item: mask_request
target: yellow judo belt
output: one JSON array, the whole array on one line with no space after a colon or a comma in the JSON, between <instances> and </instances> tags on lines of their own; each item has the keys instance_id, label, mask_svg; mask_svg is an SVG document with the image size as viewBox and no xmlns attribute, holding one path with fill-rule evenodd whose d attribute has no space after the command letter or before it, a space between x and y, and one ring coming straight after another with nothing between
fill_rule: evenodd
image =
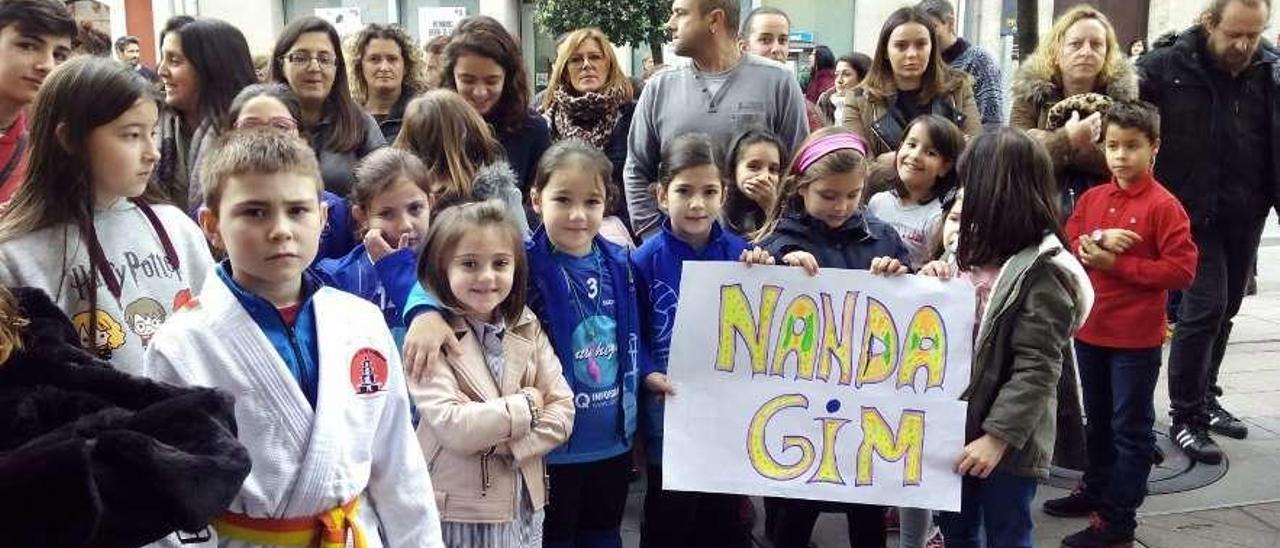
<instances>
[{"instance_id":1,"label":"yellow judo belt","mask_svg":"<svg viewBox=\"0 0 1280 548\"><path fill-rule=\"evenodd\" d=\"M354 519L359 505L357 498L346 504L332 509L315 516L295 518L258 518L227 512L218 517L213 524L221 539L239 541L257 544L300 546L322 548L344 548L347 544L347 532L351 533L356 548L366 548L367 544L362 529Z\"/></svg>"}]
</instances>

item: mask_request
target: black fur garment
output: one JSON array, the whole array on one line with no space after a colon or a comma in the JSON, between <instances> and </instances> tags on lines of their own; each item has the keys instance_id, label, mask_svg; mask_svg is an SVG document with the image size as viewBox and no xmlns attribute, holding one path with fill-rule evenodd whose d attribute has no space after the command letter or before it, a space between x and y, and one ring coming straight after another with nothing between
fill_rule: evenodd
<instances>
[{"instance_id":1,"label":"black fur garment","mask_svg":"<svg viewBox=\"0 0 1280 548\"><path fill-rule=\"evenodd\" d=\"M237 440L232 397L208 388L180 388L121 373L83 351L68 318L39 290L18 288L11 290L29 324L23 337L24 348L0 366L0 547L133 547L153 542L176 530L198 531L228 507L251 468L248 453Z\"/></svg>"}]
</instances>

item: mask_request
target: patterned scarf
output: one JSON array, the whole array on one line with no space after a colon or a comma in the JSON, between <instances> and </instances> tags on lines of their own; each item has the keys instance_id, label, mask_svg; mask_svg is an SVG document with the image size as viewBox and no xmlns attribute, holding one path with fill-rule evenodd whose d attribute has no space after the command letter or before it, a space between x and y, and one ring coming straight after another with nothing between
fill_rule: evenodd
<instances>
[{"instance_id":1,"label":"patterned scarf","mask_svg":"<svg viewBox=\"0 0 1280 548\"><path fill-rule=\"evenodd\" d=\"M551 108L551 118L553 135L558 139L571 138L581 139L602 150L606 148L610 136L620 115L621 97L592 92L577 96L572 96L562 87L554 91L554 102Z\"/></svg>"}]
</instances>

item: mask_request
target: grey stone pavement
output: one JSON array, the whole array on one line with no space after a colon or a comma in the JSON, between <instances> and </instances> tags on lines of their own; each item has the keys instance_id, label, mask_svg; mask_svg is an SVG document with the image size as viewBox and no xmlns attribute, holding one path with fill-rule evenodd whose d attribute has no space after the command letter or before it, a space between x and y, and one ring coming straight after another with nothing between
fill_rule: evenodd
<instances>
[{"instance_id":1,"label":"grey stone pavement","mask_svg":"<svg viewBox=\"0 0 1280 548\"><path fill-rule=\"evenodd\" d=\"M1214 436L1227 455L1228 471L1222 478L1206 486L1183 492L1150 496L1139 511L1138 543L1153 548L1280 548L1280 229L1273 214L1267 225L1259 255L1258 295L1247 297L1237 318L1219 380L1227 393L1221 400L1224 406L1248 423L1250 431L1246 441ZM1044 500L1065 495L1068 491L1047 485L1040 485L1034 510L1036 546L1057 547L1063 537L1087 526L1087 520L1055 518L1044 514L1039 507ZM820 548L848 547L843 517L827 514L820 519L813 536L813 543ZM623 523L624 547L637 548L644 487L643 479L634 484ZM1163 374L1156 395L1157 429L1167 431L1167 381ZM757 499L758 524L764 520ZM895 538L891 536L889 546L897 546ZM757 524L756 539L762 538Z\"/></svg>"}]
</instances>

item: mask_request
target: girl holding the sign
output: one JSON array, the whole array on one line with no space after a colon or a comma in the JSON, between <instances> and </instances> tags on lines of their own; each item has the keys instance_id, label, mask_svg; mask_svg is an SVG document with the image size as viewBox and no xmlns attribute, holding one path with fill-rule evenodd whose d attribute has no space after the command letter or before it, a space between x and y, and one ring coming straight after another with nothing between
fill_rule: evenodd
<instances>
[{"instance_id":1,"label":"girl holding the sign","mask_svg":"<svg viewBox=\"0 0 1280 548\"><path fill-rule=\"evenodd\" d=\"M758 243L774 257L780 257L784 264L804 267L810 274L817 274L819 268L866 269L878 274L895 275L908 272L909 252L893 228L863 213L860 206L869 163L865 140L844 128L826 128L811 135L798 150L782 187L781 197L769 215ZM807 547L816 518L824 511L842 511L848 516L850 545L882 547L885 543L884 506L793 500L785 500L780 506L781 515L774 533L776 545L782 548Z\"/></svg>"},{"instance_id":2,"label":"girl holding the sign","mask_svg":"<svg viewBox=\"0 0 1280 548\"><path fill-rule=\"evenodd\" d=\"M956 250L958 269L994 279L989 295L979 301L982 309L969 385L962 397L969 402L965 446L954 467L964 476L961 512L939 515L947 547L977 547L984 531L988 546L1029 547L1033 544L1031 506L1037 479L1047 477L1055 438L1056 383L1065 360L1071 359L1071 337L1087 316L1094 297L1086 272L1064 247L1058 223L1060 215L1051 162L1046 152L1025 134L1008 128L976 137L958 162L957 175L964 192ZM922 267L922 274L950 278L956 271L941 260Z\"/></svg>"},{"instance_id":3,"label":"girl holding the sign","mask_svg":"<svg viewBox=\"0 0 1280 548\"><path fill-rule=\"evenodd\" d=\"M662 489L663 398L676 394L666 375L684 261L741 261L769 265L773 259L760 248L752 249L743 238L723 228L717 219L725 200L725 181L717 165L717 152L710 138L704 134L686 134L675 139L663 150L662 173L657 190L658 204L667 216L658 235L648 240L631 256L641 291L648 294L645 325L653 355L652 368L643 372L642 430L645 435L649 486L644 505L641 545L655 547L713 546L736 547L751 546L750 538L739 517L740 495L668 491Z\"/></svg>"}]
</instances>

